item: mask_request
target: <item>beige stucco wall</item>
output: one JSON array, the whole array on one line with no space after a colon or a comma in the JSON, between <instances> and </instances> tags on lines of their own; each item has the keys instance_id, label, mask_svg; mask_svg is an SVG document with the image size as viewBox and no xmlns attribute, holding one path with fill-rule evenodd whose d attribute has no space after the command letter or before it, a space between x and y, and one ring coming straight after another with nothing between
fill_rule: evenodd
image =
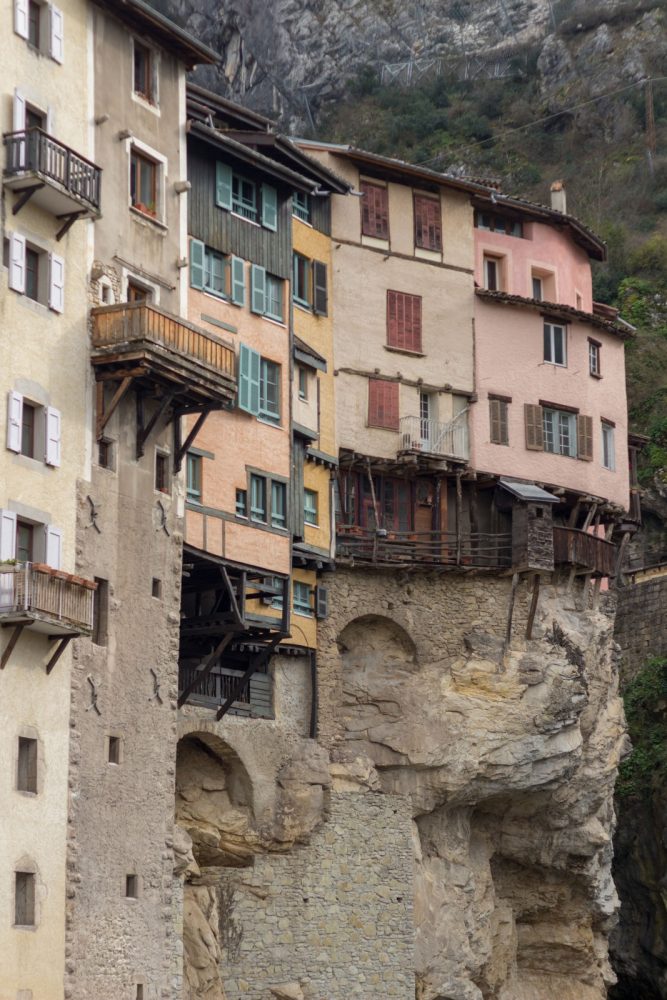
<instances>
[{"instance_id":1,"label":"beige stucco wall","mask_svg":"<svg viewBox=\"0 0 667 1000\"><path fill-rule=\"evenodd\" d=\"M47 638L24 630L0 681L4 721L0 735L0 757L5 763L0 781L0 988L1 1000L15 1000L18 990L32 990L31 997L57 1000L63 996L65 921L65 870L71 650L65 652L49 677L44 667L54 648ZM91 222L78 221L58 243L55 237L61 222L31 201L13 216L14 195L3 188L3 237L18 231L40 248L65 258L65 309L62 315L9 289L7 267L0 269L0 507L8 507L36 521L44 521L62 529L62 567L72 573L75 559L75 483L84 466L85 390L87 368L86 277ZM81 0L60 0L64 21L64 60L62 64L31 48L13 29L14 4L7 0L0 10L0 57L3 67L0 107L2 131L11 131L14 87L18 87L29 102L50 113L54 137L88 158L93 158L89 142L88 5ZM7 391L16 390L35 403L60 409L62 421L61 464L57 469L45 465L40 454L33 460L6 450ZM37 927L25 930L14 930L14 870L32 862L37 870ZM36 796L15 791L18 736L39 739L39 791ZM9 629L0 632L0 650L4 649L12 633Z\"/></svg>"}]
</instances>

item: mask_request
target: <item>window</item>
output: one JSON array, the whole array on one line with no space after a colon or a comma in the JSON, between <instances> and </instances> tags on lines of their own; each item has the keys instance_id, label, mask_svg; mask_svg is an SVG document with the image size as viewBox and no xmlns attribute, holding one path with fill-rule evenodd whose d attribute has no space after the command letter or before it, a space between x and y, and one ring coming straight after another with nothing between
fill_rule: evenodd
<instances>
[{"instance_id":1,"label":"window","mask_svg":"<svg viewBox=\"0 0 667 1000\"><path fill-rule=\"evenodd\" d=\"M318 493L309 489L304 489L304 519L307 524L317 525L318 521Z\"/></svg>"},{"instance_id":2,"label":"window","mask_svg":"<svg viewBox=\"0 0 667 1000\"><path fill-rule=\"evenodd\" d=\"M16 560L24 563L33 561L34 537L34 525L24 521L17 520Z\"/></svg>"},{"instance_id":3,"label":"window","mask_svg":"<svg viewBox=\"0 0 667 1000\"><path fill-rule=\"evenodd\" d=\"M275 527L286 528L286 484L284 483L273 481L271 485L271 524Z\"/></svg>"},{"instance_id":4,"label":"window","mask_svg":"<svg viewBox=\"0 0 667 1000\"><path fill-rule=\"evenodd\" d=\"M139 892L139 882L137 874L127 874L125 882L125 896L128 898L138 898Z\"/></svg>"},{"instance_id":5,"label":"window","mask_svg":"<svg viewBox=\"0 0 667 1000\"><path fill-rule=\"evenodd\" d=\"M156 217L158 213L157 196L157 184L158 166L156 162L133 148L130 155L130 189L131 205L137 210L152 217Z\"/></svg>"},{"instance_id":6,"label":"window","mask_svg":"<svg viewBox=\"0 0 667 1000\"><path fill-rule=\"evenodd\" d=\"M30 404L24 401L22 411L21 436L21 444L20 453L26 457L35 458L35 436L36 408Z\"/></svg>"},{"instance_id":7,"label":"window","mask_svg":"<svg viewBox=\"0 0 667 1000\"><path fill-rule=\"evenodd\" d=\"M235 213L252 222L261 222L262 226L273 231L278 231L278 198L276 189L268 184L259 185L233 172L231 166L218 160L216 164L216 189L215 202L218 207Z\"/></svg>"},{"instance_id":8,"label":"window","mask_svg":"<svg viewBox=\"0 0 667 1000\"><path fill-rule=\"evenodd\" d=\"M108 763L116 765L120 764L121 741L119 737L115 736L108 736L108 742L107 757Z\"/></svg>"},{"instance_id":9,"label":"window","mask_svg":"<svg viewBox=\"0 0 667 1000\"><path fill-rule=\"evenodd\" d=\"M151 290L133 280L129 279L127 285L126 297L128 303L143 302L147 302L151 300L152 294Z\"/></svg>"},{"instance_id":10,"label":"window","mask_svg":"<svg viewBox=\"0 0 667 1000\"><path fill-rule=\"evenodd\" d=\"M362 196L361 201L362 235L369 236L385 240L389 240L388 197L388 189L384 186L363 180L359 183Z\"/></svg>"},{"instance_id":11,"label":"window","mask_svg":"<svg viewBox=\"0 0 667 1000\"><path fill-rule=\"evenodd\" d=\"M30 793L36 794L38 790L37 783L38 749L38 740L30 738L18 737L17 779L17 790Z\"/></svg>"},{"instance_id":12,"label":"window","mask_svg":"<svg viewBox=\"0 0 667 1000\"><path fill-rule=\"evenodd\" d=\"M161 579L157 578L152 578L151 589L151 594L153 598L157 599L161 599L162 595L162 583Z\"/></svg>"},{"instance_id":13,"label":"window","mask_svg":"<svg viewBox=\"0 0 667 1000\"><path fill-rule=\"evenodd\" d=\"M256 220L257 216L257 193L255 184L237 175L233 175L232 180L232 210L247 219Z\"/></svg>"},{"instance_id":14,"label":"window","mask_svg":"<svg viewBox=\"0 0 667 1000\"><path fill-rule=\"evenodd\" d=\"M283 322L283 280L279 278L267 273L265 287L265 315L280 322Z\"/></svg>"},{"instance_id":15,"label":"window","mask_svg":"<svg viewBox=\"0 0 667 1000\"><path fill-rule=\"evenodd\" d=\"M202 493L202 457L198 455L188 452L186 466L186 498L188 502L195 503L201 503Z\"/></svg>"},{"instance_id":16,"label":"window","mask_svg":"<svg viewBox=\"0 0 667 1000\"><path fill-rule=\"evenodd\" d=\"M543 291L542 278L537 276L532 276L532 297L537 300L542 301L543 297Z\"/></svg>"},{"instance_id":17,"label":"window","mask_svg":"<svg viewBox=\"0 0 667 1000\"><path fill-rule=\"evenodd\" d=\"M19 926L35 926L35 890L36 876L33 872L15 871L15 908L14 925Z\"/></svg>"},{"instance_id":18,"label":"window","mask_svg":"<svg viewBox=\"0 0 667 1000\"><path fill-rule=\"evenodd\" d=\"M26 103L25 112L25 129L32 129L37 128L47 132L47 114L40 110Z\"/></svg>"},{"instance_id":19,"label":"window","mask_svg":"<svg viewBox=\"0 0 667 1000\"><path fill-rule=\"evenodd\" d=\"M565 455L577 458L577 415L571 412L543 408L544 447L545 451L557 454Z\"/></svg>"},{"instance_id":20,"label":"window","mask_svg":"<svg viewBox=\"0 0 667 1000\"><path fill-rule=\"evenodd\" d=\"M98 465L103 468L112 470L114 466L113 445L113 441L107 438L102 438L98 443Z\"/></svg>"},{"instance_id":21,"label":"window","mask_svg":"<svg viewBox=\"0 0 667 1000\"><path fill-rule=\"evenodd\" d=\"M155 103L155 92L153 54L149 48L135 39L133 43L133 87L134 93L150 102Z\"/></svg>"},{"instance_id":22,"label":"window","mask_svg":"<svg viewBox=\"0 0 667 1000\"><path fill-rule=\"evenodd\" d=\"M369 379L369 402L368 425L397 431L399 427L399 383L383 379Z\"/></svg>"},{"instance_id":23,"label":"window","mask_svg":"<svg viewBox=\"0 0 667 1000\"><path fill-rule=\"evenodd\" d=\"M49 524L34 522L19 518L15 512L3 508L0 512L0 561L8 560L44 562L54 569L61 569L62 538L61 530Z\"/></svg>"},{"instance_id":24,"label":"window","mask_svg":"<svg viewBox=\"0 0 667 1000\"><path fill-rule=\"evenodd\" d=\"M155 467L155 490L165 493L170 493L169 482L169 455L160 452L156 452Z\"/></svg>"},{"instance_id":25,"label":"window","mask_svg":"<svg viewBox=\"0 0 667 1000\"><path fill-rule=\"evenodd\" d=\"M490 424L490 442L495 444L504 445L509 445L508 420L508 400L498 397L489 396Z\"/></svg>"},{"instance_id":26,"label":"window","mask_svg":"<svg viewBox=\"0 0 667 1000\"><path fill-rule=\"evenodd\" d=\"M484 288L491 291L496 291L500 290L500 259L485 255L483 262L483 276Z\"/></svg>"},{"instance_id":27,"label":"window","mask_svg":"<svg viewBox=\"0 0 667 1000\"><path fill-rule=\"evenodd\" d=\"M6 444L8 449L33 459L42 460L49 465L60 466L61 436L61 412L52 407L43 407L28 400L18 392L10 391L8 395L7 437Z\"/></svg>"},{"instance_id":28,"label":"window","mask_svg":"<svg viewBox=\"0 0 667 1000\"><path fill-rule=\"evenodd\" d=\"M272 576L264 579L265 585L273 589L273 594L267 598L267 603L269 603L272 608L279 610L283 610L283 578Z\"/></svg>"},{"instance_id":29,"label":"window","mask_svg":"<svg viewBox=\"0 0 667 1000\"><path fill-rule=\"evenodd\" d=\"M414 194L415 246L434 251L442 251L441 210L439 198L428 197Z\"/></svg>"},{"instance_id":30,"label":"window","mask_svg":"<svg viewBox=\"0 0 667 1000\"><path fill-rule=\"evenodd\" d=\"M263 419L275 423L280 423L280 366L262 357L260 368L259 401L259 416Z\"/></svg>"},{"instance_id":31,"label":"window","mask_svg":"<svg viewBox=\"0 0 667 1000\"><path fill-rule=\"evenodd\" d=\"M308 373L305 367L299 366L298 369L298 391L299 399L303 401L308 401Z\"/></svg>"},{"instance_id":32,"label":"window","mask_svg":"<svg viewBox=\"0 0 667 1000\"><path fill-rule=\"evenodd\" d=\"M99 646L106 646L108 637L109 588L109 583L106 579L95 577L96 588L94 592L93 605L93 617L92 642Z\"/></svg>"},{"instance_id":33,"label":"window","mask_svg":"<svg viewBox=\"0 0 667 1000\"><path fill-rule=\"evenodd\" d=\"M239 517L247 518L248 514L248 508L247 489L236 489L235 508L236 516Z\"/></svg>"},{"instance_id":34,"label":"window","mask_svg":"<svg viewBox=\"0 0 667 1000\"><path fill-rule=\"evenodd\" d=\"M37 251L30 247L26 247L25 261L26 267L26 277L25 292L26 296L36 301L39 301L39 284L38 280L39 270L39 261L40 255Z\"/></svg>"},{"instance_id":35,"label":"window","mask_svg":"<svg viewBox=\"0 0 667 1000\"><path fill-rule=\"evenodd\" d=\"M610 422L602 420L601 424L602 434L602 447L603 467L611 471L615 471L614 425Z\"/></svg>"},{"instance_id":36,"label":"window","mask_svg":"<svg viewBox=\"0 0 667 1000\"><path fill-rule=\"evenodd\" d=\"M562 366L567 366L566 341L566 330L564 326L548 322L544 322L544 362Z\"/></svg>"},{"instance_id":37,"label":"window","mask_svg":"<svg viewBox=\"0 0 667 1000\"><path fill-rule=\"evenodd\" d=\"M225 297L227 292L226 283L226 261L224 255L207 247L204 256L204 274L203 289L213 294Z\"/></svg>"},{"instance_id":38,"label":"window","mask_svg":"<svg viewBox=\"0 0 667 1000\"><path fill-rule=\"evenodd\" d=\"M295 302L309 308L311 303L310 280L310 261L305 257L297 253L293 253L293 298Z\"/></svg>"},{"instance_id":39,"label":"window","mask_svg":"<svg viewBox=\"0 0 667 1000\"><path fill-rule=\"evenodd\" d=\"M292 198L292 212L294 216L305 222L310 222L311 210L310 196L302 192L294 192Z\"/></svg>"},{"instance_id":40,"label":"window","mask_svg":"<svg viewBox=\"0 0 667 1000\"><path fill-rule=\"evenodd\" d=\"M225 299L230 298L235 305L245 305L245 265L243 260L234 256L229 257L197 240L190 239L190 283L192 287Z\"/></svg>"},{"instance_id":41,"label":"window","mask_svg":"<svg viewBox=\"0 0 667 1000\"><path fill-rule=\"evenodd\" d=\"M520 238L523 236L522 222L520 220L512 219L494 214L484 211L476 211L475 216L475 227L478 228Z\"/></svg>"},{"instance_id":42,"label":"window","mask_svg":"<svg viewBox=\"0 0 667 1000\"><path fill-rule=\"evenodd\" d=\"M41 248L28 243L25 237L18 233L12 233L9 238L8 262L9 272L9 287L13 290L45 305L57 312L62 312L64 308L64 259L52 253L48 253Z\"/></svg>"},{"instance_id":43,"label":"window","mask_svg":"<svg viewBox=\"0 0 667 1000\"><path fill-rule=\"evenodd\" d=\"M250 516L251 520L263 523L267 523L267 482L264 477L253 474L250 477Z\"/></svg>"},{"instance_id":44,"label":"window","mask_svg":"<svg viewBox=\"0 0 667 1000\"><path fill-rule=\"evenodd\" d=\"M387 346L406 351L421 352L422 346L422 301L421 296L396 291L387 290Z\"/></svg>"},{"instance_id":45,"label":"window","mask_svg":"<svg viewBox=\"0 0 667 1000\"><path fill-rule=\"evenodd\" d=\"M589 350L589 374L597 378L601 378L601 344L598 342L589 338L588 342Z\"/></svg>"},{"instance_id":46,"label":"window","mask_svg":"<svg viewBox=\"0 0 667 1000\"><path fill-rule=\"evenodd\" d=\"M312 598L312 589L309 584L298 581L293 581L293 606L295 614L308 617L313 617Z\"/></svg>"},{"instance_id":47,"label":"window","mask_svg":"<svg viewBox=\"0 0 667 1000\"><path fill-rule=\"evenodd\" d=\"M56 61L62 63L64 46L63 17L62 11L54 5L36 0L14 0L14 31L41 52L47 54Z\"/></svg>"}]
</instances>

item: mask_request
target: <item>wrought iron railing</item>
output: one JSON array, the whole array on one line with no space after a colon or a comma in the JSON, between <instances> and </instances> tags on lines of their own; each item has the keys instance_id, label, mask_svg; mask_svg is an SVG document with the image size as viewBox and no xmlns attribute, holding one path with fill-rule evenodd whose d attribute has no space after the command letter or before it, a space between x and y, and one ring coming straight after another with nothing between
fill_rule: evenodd
<instances>
[{"instance_id":1,"label":"wrought iron railing","mask_svg":"<svg viewBox=\"0 0 667 1000\"><path fill-rule=\"evenodd\" d=\"M560 526L554 526L554 561L556 565L567 565L584 568L593 574L601 576L614 576L616 565L617 546L612 542L583 530Z\"/></svg>"},{"instance_id":2,"label":"wrought iron railing","mask_svg":"<svg viewBox=\"0 0 667 1000\"><path fill-rule=\"evenodd\" d=\"M509 533L431 532L413 532L338 526L336 549L338 558L348 558L366 563L385 564L404 564L469 566L479 568L498 568L512 566L512 537Z\"/></svg>"},{"instance_id":3,"label":"wrought iron railing","mask_svg":"<svg viewBox=\"0 0 667 1000\"><path fill-rule=\"evenodd\" d=\"M180 318L172 315L150 303L139 301L95 308L91 311L93 318L93 331L92 338L93 348L110 348L133 343L146 342L186 356L221 374L235 378L235 357L233 349L223 341Z\"/></svg>"},{"instance_id":4,"label":"wrought iron railing","mask_svg":"<svg viewBox=\"0 0 667 1000\"><path fill-rule=\"evenodd\" d=\"M32 613L86 631L92 630L95 583L52 568L43 564L23 563L0 563L0 618L6 614Z\"/></svg>"},{"instance_id":5,"label":"wrought iron railing","mask_svg":"<svg viewBox=\"0 0 667 1000\"><path fill-rule=\"evenodd\" d=\"M468 412L466 408L451 421L446 423L414 416L400 418L401 451L420 451L424 453L464 460L469 458Z\"/></svg>"},{"instance_id":6,"label":"wrought iron railing","mask_svg":"<svg viewBox=\"0 0 667 1000\"><path fill-rule=\"evenodd\" d=\"M34 127L20 131L4 134L3 139L6 151L5 175L12 176L26 172L36 172L41 176L60 185L70 194L76 197L96 210L100 209L101 181L101 169L97 166L38 127Z\"/></svg>"}]
</instances>

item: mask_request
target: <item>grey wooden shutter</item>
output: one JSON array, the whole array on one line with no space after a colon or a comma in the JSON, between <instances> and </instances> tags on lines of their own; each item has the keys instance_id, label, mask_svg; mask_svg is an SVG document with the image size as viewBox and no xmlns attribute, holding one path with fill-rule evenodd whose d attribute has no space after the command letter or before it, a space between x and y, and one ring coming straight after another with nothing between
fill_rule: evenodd
<instances>
[{"instance_id":1,"label":"grey wooden shutter","mask_svg":"<svg viewBox=\"0 0 667 1000\"><path fill-rule=\"evenodd\" d=\"M501 419L501 402L496 399L489 399L490 425L490 443L502 444Z\"/></svg>"},{"instance_id":2,"label":"grey wooden shutter","mask_svg":"<svg viewBox=\"0 0 667 1000\"><path fill-rule=\"evenodd\" d=\"M243 259L233 256L231 262L231 297L233 303L241 306L245 305L246 290L245 279L245 263Z\"/></svg>"},{"instance_id":3,"label":"grey wooden shutter","mask_svg":"<svg viewBox=\"0 0 667 1000\"><path fill-rule=\"evenodd\" d=\"M293 472L290 482L290 488L291 492L289 509L291 530L293 537L297 540L303 540L304 536L304 480L305 442L299 437L295 437L293 444Z\"/></svg>"},{"instance_id":4,"label":"grey wooden shutter","mask_svg":"<svg viewBox=\"0 0 667 1000\"><path fill-rule=\"evenodd\" d=\"M319 620L328 618L328 589L319 585L316 588L316 616Z\"/></svg>"},{"instance_id":5,"label":"grey wooden shutter","mask_svg":"<svg viewBox=\"0 0 667 1000\"><path fill-rule=\"evenodd\" d=\"M528 404L524 404L525 429L526 447L529 450L544 450L544 433L543 426L542 407L538 405Z\"/></svg>"},{"instance_id":6,"label":"grey wooden shutter","mask_svg":"<svg viewBox=\"0 0 667 1000\"><path fill-rule=\"evenodd\" d=\"M259 314L264 314L265 310L266 286L266 273L265 268L253 264L251 270L251 312Z\"/></svg>"},{"instance_id":7,"label":"grey wooden shutter","mask_svg":"<svg viewBox=\"0 0 667 1000\"><path fill-rule=\"evenodd\" d=\"M322 262L314 260L313 266L314 312L318 315L327 316L328 310L327 266Z\"/></svg>"},{"instance_id":8,"label":"grey wooden shutter","mask_svg":"<svg viewBox=\"0 0 667 1000\"><path fill-rule=\"evenodd\" d=\"M277 231L278 209L277 190L269 184L263 184L261 190L262 206L262 226L273 231Z\"/></svg>"},{"instance_id":9,"label":"grey wooden shutter","mask_svg":"<svg viewBox=\"0 0 667 1000\"><path fill-rule=\"evenodd\" d=\"M593 424L592 417L579 414L577 417L577 456L581 461L593 461Z\"/></svg>"},{"instance_id":10,"label":"grey wooden shutter","mask_svg":"<svg viewBox=\"0 0 667 1000\"><path fill-rule=\"evenodd\" d=\"M508 414L508 403L504 401L499 401L499 419L500 439L500 443L504 445L509 445Z\"/></svg>"},{"instance_id":11,"label":"grey wooden shutter","mask_svg":"<svg viewBox=\"0 0 667 1000\"><path fill-rule=\"evenodd\" d=\"M256 416L259 412L259 375L261 359L260 354L241 342L239 349L238 396L238 407L243 410Z\"/></svg>"},{"instance_id":12,"label":"grey wooden shutter","mask_svg":"<svg viewBox=\"0 0 667 1000\"><path fill-rule=\"evenodd\" d=\"M227 210L231 210L232 206L232 170L229 165L218 161L216 164L216 205Z\"/></svg>"}]
</instances>

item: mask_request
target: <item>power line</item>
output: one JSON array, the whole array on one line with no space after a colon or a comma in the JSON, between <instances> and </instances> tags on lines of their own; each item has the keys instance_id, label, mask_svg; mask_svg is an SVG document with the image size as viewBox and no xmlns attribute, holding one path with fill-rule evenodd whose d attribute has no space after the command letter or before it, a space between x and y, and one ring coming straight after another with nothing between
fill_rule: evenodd
<instances>
[{"instance_id":1,"label":"power line","mask_svg":"<svg viewBox=\"0 0 667 1000\"><path fill-rule=\"evenodd\" d=\"M667 76L653 78L648 77L636 82L565 108L536 120L498 134L466 145L452 150L445 150L440 154L414 164L418 166L424 166L439 159L444 155L451 157L486 143L498 141L508 136L562 116L562 115L624 92L631 89L649 84L662 82L667 80Z\"/></svg>"}]
</instances>

